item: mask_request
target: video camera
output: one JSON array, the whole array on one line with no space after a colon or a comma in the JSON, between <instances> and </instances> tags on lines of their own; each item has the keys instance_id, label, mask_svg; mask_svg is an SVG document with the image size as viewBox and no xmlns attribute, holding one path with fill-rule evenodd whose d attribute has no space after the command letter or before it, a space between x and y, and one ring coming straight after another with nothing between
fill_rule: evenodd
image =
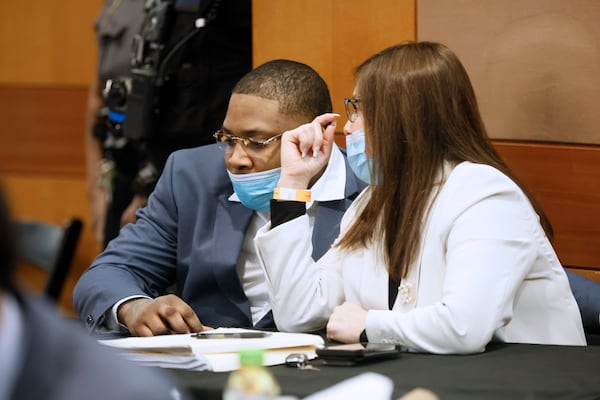
<instances>
[{"instance_id":1,"label":"video camera","mask_svg":"<svg viewBox=\"0 0 600 400\"><path fill-rule=\"evenodd\" d=\"M112 97L118 108L126 109L122 127L124 136L128 139L139 141L153 137L153 117L160 112L159 107L160 90L168 76L167 68L175 53L181 50L186 42L201 32L203 27L214 19L221 0L147 0L144 8L146 16L140 32L134 35L131 50L131 69L130 78L112 82L110 90L105 90L105 104L112 110L110 102ZM192 13L197 16L196 23L184 37L167 49L167 42L172 31L176 14L181 12Z\"/></svg>"},{"instance_id":2,"label":"video camera","mask_svg":"<svg viewBox=\"0 0 600 400\"><path fill-rule=\"evenodd\" d=\"M221 0L147 0L144 6L145 16L140 32L134 35L131 50L131 68L129 77L108 80L103 92L106 123L101 129L95 129L95 134L103 143L105 157L110 163L110 170L114 169L115 162L131 162L120 157L121 150L129 143L137 149L140 167L134 182L135 193L149 193L159 173L152 161L146 155L147 141L155 136L156 116L160 113L159 104L161 88L168 77L167 66L177 67L173 56L182 49L184 44L199 33L205 25L216 17L216 12ZM195 15L196 22L182 38L173 44L172 39L176 15L181 12Z\"/></svg>"},{"instance_id":3,"label":"video camera","mask_svg":"<svg viewBox=\"0 0 600 400\"><path fill-rule=\"evenodd\" d=\"M132 140L139 140L151 137L152 117L158 102L156 94L157 89L162 84L161 67L164 56L164 51L166 44L167 34L172 23L174 14L173 1L153 0L146 3L146 9L147 17L140 33L135 35L132 43L131 62L132 67L130 89L127 96L127 111L123 129L126 137Z\"/></svg>"}]
</instances>

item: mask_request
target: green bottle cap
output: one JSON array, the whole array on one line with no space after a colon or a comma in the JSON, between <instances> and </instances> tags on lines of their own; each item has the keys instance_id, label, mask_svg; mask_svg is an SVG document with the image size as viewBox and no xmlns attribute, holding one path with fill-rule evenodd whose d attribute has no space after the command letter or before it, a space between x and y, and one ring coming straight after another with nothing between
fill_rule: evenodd
<instances>
[{"instance_id":1,"label":"green bottle cap","mask_svg":"<svg viewBox=\"0 0 600 400\"><path fill-rule=\"evenodd\" d=\"M263 361L263 357L264 351L261 349L246 349L241 351L240 352L240 361L241 365L245 365L246 366L250 365L257 366L262 366Z\"/></svg>"}]
</instances>

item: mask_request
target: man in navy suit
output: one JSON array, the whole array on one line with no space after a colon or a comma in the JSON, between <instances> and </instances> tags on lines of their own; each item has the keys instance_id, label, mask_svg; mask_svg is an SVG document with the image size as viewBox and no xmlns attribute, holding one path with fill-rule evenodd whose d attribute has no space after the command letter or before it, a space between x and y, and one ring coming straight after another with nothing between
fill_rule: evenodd
<instances>
[{"instance_id":1,"label":"man in navy suit","mask_svg":"<svg viewBox=\"0 0 600 400\"><path fill-rule=\"evenodd\" d=\"M81 325L61 318L56 313L55 307L20 290L15 283L16 243L4 197L0 192L0 395L0 399L37 399L62 400L89 399L93 400L116 399L183 399L183 395L160 371L136 366L115 353L113 349L102 346L90 337Z\"/></svg>"},{"instance_id":2,"label":"man in navy suit","mask_svg":"<svg viewBox=\"0 0 600 400\"><path fill-rule=\"evenodd\" d=\"M138 211L136 224L128 224L82 276L73 293L75 308L90 330L118 330L139 336L200 331L210 327L227 326L269 328L274 326L264 275L257 258L253 242L254 234L269 220L269 204L279 177L281 134L332 110L328 88L320 76L307 65L287 60L276 60L264 64L250 72L234 87L222 128L214 134L218 144L175 152L170 156L160 179L145 208ZM326 252L339 232L339 222L344 211L364 186L350 171L340 150L336 148L326 168L313 177L310 200L306 204L312 227L313 257L317 259ZM164 293L174 285L174 295Z\"/></svg>"}]
</instances>

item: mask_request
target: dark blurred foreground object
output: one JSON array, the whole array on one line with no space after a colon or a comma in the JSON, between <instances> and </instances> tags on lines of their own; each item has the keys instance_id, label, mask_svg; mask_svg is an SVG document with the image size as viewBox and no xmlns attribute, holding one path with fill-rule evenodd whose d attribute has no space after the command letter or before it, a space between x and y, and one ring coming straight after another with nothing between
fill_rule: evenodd
<instances>
[{"instance_id":1,"label":"dark blurred foreground object","mask_svg":"<svg viewBox=\"0 0 600 400\"><path fill-rule=\"evenodd\" d=\"M0 370L2 374L0 381L0 399L28 400L33 399L61 400L150 399L183 399L182 393L158 370L144 369L127 361L108 348L102 346L86 333L82 325L74 320L64 319L56 315L56 308L42 298L35 299L23 292L15 282L15 268L18 261L19 236L17 227L12 218L0 187Z\"/></svg>"}]
</instances>

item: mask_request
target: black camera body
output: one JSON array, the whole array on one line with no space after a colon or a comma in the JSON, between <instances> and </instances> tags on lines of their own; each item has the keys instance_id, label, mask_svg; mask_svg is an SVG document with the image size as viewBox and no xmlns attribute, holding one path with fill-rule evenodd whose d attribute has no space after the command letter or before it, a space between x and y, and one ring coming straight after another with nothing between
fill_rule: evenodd
<instances>
[{"instance_id":1,"label":"black camera body","mask_svg":"<svg viewBox=\"0 0 600 400\"><path fill-rule=\"evenodd\" d=\"M116 79L107 81L103 90L104 106L98 113L98 117L101 117L94 128L94 134L103 144L105 154L124 147L127 140L124 135L123 130L123 125L125 118L125 112L131 84L129 79Z\"/></svg>"},{"instance_id":2,"label":"black camera body","mask_svg":"<svg viewBox=\"0 0 600 400\"><path fill-rule=\"evenodd\" d=\"M123 125L123 130L127 138L133 140L142 140L152 136L150 131L152 124L152 118L156 107L155 90L154 82L155 76L152 71L145 71L143 69L137 72L132 71L131 80L131 91L127 97L127 107L126 118Z\"/></svg>"},{"instance_id":3,"label":"black camera body","mask_svg":"<svg viewBox=\"0 0 600 400\"><path fill-rule=\"evenodd\" d=\"M162 83L162 78L161 64L164 58L164 51L166 44L167 34L171 26L174 16L173 1L153 0L146 3L146 18L140 33L134 36L131 52L131 80L130 89L127 96L127 109L123 129L126 138L133 140L143 140L152 136L153 116L158 105L156 91Z\"/></svg>"},{"instance_id":4,"label":"black camera body","mask_svg":"<svg viewBox=\"0 0 600 400\"><path fill-rule=\"evenodd\" d=\"M144 9L146 15L140 31L134 35L131 48L131 65L130 76L121 82L113 80L112 84L114 91L105 91L105 105L111 110L122 109L125 117L122 123L122 133L127 140L142 142L153 138L156 134L155 130L156 126L155 121L157 115L161 112L160 105L161 90L169 76L169 64L177 65L174 55L182 50L185 43L201 32L208 23L214 20L221 0L147 0ZM184 13L196 16L196 22L183 37L174 43L172 36L176 18L178 13Z\"/></svg>"}]
</instances>

